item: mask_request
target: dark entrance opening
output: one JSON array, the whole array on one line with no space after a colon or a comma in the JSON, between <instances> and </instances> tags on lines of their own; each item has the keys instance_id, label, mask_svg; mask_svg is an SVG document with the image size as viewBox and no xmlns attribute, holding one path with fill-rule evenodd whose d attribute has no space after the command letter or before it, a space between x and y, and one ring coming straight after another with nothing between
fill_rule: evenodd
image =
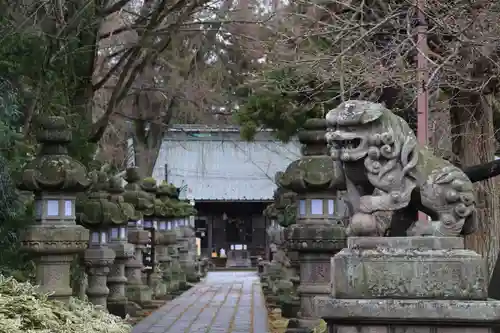
<instances>
[{"instance_id":1,"label":"dark entrance opening","mask_svg":"<svg viewBox=\"0 0 500 333\"><path fill-rule=\"evenodd\" d=\"M236 219L229 218L226 222L226 241L229 243L243 243L244 241L244 235L242 235L243 223L239 219L235 218Z\"/></svg>"},{"instance_id":2,"label":"dark entrance opening","mask_svg":"<svg viewBox=\"0 0 500 333\"><path fill-rule=\"evenodd\" d=\"M208 229L207 228L208 224L206 220L204 219L196 219L195 222L196 233L196 237L200 238L200 245L203 252L203 249L208 249L208 240L207 233ZM208 252L211 252L211 248L210 251Z\"/></svg>"}]
</instances>

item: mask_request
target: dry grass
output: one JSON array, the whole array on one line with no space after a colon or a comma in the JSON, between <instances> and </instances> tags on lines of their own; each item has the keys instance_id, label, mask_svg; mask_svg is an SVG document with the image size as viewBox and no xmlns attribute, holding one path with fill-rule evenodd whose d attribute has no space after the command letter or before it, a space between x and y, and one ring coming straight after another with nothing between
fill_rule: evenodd
<instances>
[{"instance_id":1,"label":"dry grass","mask_svg":"<svg viewBox=\"0 0 500 333\"><path fill-rule=\"evenodd\" d=\"M268 308L268 320L270 333L285 333L287 328L288 323L288 319L281 316L281 310L276 308ZM327 333L327 328L326 323L321 319L320 325L314 328L313 333Z\"/></svg>"},{"instance_id":2,"label":"dry grass","mask_svg":"<svg viewBox=\"0 0 500 333\"><path fill-rule=\"evenodd\" d=\"M268 325L270 332L271 333L285 333L287 328L288 323L288 319L282 317L281 315L281 311L280 309L272 308L268 308Z\"/></svg>"}]
</instances>

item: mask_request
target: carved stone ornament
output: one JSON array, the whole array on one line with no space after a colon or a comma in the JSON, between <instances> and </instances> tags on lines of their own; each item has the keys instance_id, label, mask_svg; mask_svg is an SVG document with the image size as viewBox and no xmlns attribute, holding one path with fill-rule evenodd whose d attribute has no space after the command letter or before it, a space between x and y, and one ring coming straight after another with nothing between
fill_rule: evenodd
<instances>
[{"instance_id":1,"label":"carved stone ornament","mask_svg":"<svg viewBox=\"0 0 500 333\"><path fill-rule=\"evenodd\" d=\"M177 188L172 184L167 183L163 181L157 188L156 194L156 198L162 203L163 207L163 213L165 218L171 218L176 217L175 212L175 206L174 202L178 201L177 198L178 197L177 192Z\"/></svg>"},{"instance_id":2,"label":"carved stone ornament","mask_svg":"<svg viewBox=\"0 0 500 333\"><path fill-rule=\"evenodd\" d=\"M109 185L108 189L109 195L109 200L113 203L117 205L120 209L121 214L120 223L114 223L117 224L126 224L130 220L136 220L140 218L140 215L135 211L134 206L129 203L125 202L123 195L125 190L123 185L121 177L111 177L109 180Z\"/></svg>"},{"instance_id":3,"label":"carved stone ornament","mask_svg":"<svg viewBox=\"0 0 500 333\"><path fill-rule=\"evenodd\" d=\"M418 198L434 222L416 221L408 231L409 235L455 236L473 233L477 228L475 217L475 199L471 182L459 168L436 156L426 147L419 145L413 132L405 121L380 104L357 100L351 100L328 112L326 118L329 128L326 138L331 147L330 156L342 165L349 199L354 215L351 220L350 229L350 236L360 235L367 236L384 236L389 226L378 222L377 214L381 212L395 212L403 210L414 209L419 205L415 202ZM417 187L420 191L420 198L411 197Z\"/></svg>"},{"instance_id":4,"label":"carved stone ornament","mask_svg":"<svg viewBox=\"0 0 500 333\"><path fill-rule=\"evenodd\" d=\"M156 218L160 218L166 216L166 210L165 206L162 201L156 198L157 193L158 189L156 181L154 178L146 178L142 180L140 185L142 190L149 194L151 198L153 205L153 209L150 209L144 212L144 215Z\"/></svg>"},{"instance_id":5,"label":"carved stone ornament","mask_svg":"<svg viewBox=\"0 0 500 333\"><path fill-rule=\"evenodd\" d=\"M63 117L53 116L49 116L40 120L40 129L36 135L36 139L41 145L38 155L34 160L28 163L23 172L21 181L18 185L18 189L35 192L62 192L75 193L85 191L91 184L84 165L67 155L67 145L72 139L72 134Z\"/></svg>"},{"instance_id":6,"label":"carved stone ornament","mask_svg":"<svg viewBox=\"0 0 500 333\"><path fill-rule=\"evenodd\" d=\"M325 138L326 126L326 121L322 119L310 119L305 122L304 129L298 135L300 143L303 144L302 152L304 156L300 159L291 163L287 168L285 172L279 172L276 176L277 185L298 193L317 191L325 191L342 188L343 179L341 171L337 164L333 163L326 151L327 145Z\"/></svg>"},{"instance_id":7,"label":"carved stone ornament","mask_svg":"<svg viewBox=\"0 0 500 333\"><path fill-rule=\"evenodd\" d=\"M123 212L122 208L115 202L109 201L109 194L107 191L109 188L109 181L107 175L103 172L93 173L93 185L88 197L81 202L79 206L81 211L78 215L79 223L92 230L101 230L105 227L112 225L118 225L126 223L128 221L128 217Z\"/></svg>"},{"instance_id":8,"label":"carved stone ornament","mask_svg":"<svg viewBox=\"0 0 500 333\"><path fill-rule=\"evenodd\" d=\"M127 169L125 179L127 182L123 195L125 202L133 205L137 213L140 213L142 217L142 215L151 215L154 211L154 197L149 194L142 189L141 184L141 179L137 168L133 167Z\"/></svg>"},{"instance_id":9,"label":"carved stone ornament","mask_svg":"<svg viewBox=\"0 0 500 333\"><path fill-rule=\"evenodd\" d=\"M178 190L174 185L164 182L157 188L157 198L161 200L163 203L167 213L167 217L187 217L198 214L196 210L191 204L186 201L182 201L178 199Z\"/></svg>"},{"instance_id":10,"label":"carved stone ornament","mask_svg":"<svg viewBox=\"0 0 500 333\"><path fill-rule=\"evenodd\" d=\"M312 228L306 224L297 224L292 227L286 229L285 238L287 247L291 250L314 252L314 251L321 252L332 252L337 251L345 245L345 229L342 224L336 225L319 225Z\"/></svg>"}]
</instances>

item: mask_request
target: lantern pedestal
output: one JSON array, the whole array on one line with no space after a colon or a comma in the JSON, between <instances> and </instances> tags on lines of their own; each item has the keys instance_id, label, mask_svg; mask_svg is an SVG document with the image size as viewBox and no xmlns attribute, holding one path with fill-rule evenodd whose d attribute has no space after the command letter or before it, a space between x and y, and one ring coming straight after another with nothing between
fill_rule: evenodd
<instances>
[{"instance_id":1,"label":"lantern pedestal","mask_svg":"<svg viewBox=\"0 0 500 333\"><path fill-rule=\"evenodd\" d=\"M176 244L168 246L168 251L170 259L171 260L170 264L171 284L170 282L171 290L169 290L173 293L177 292L180 288L180 282L182 273L183 275L182 269L180 265L179 258L178 246L177 243Z\"/></svg>"},{"instance_id":2,"label":"lantern pedestal","mask_svg":"<svg viewBox=\"0 0 500 333\"><path fill-rule=\"evenodd\" d=\"M111 242L110 247L115 253L115 260L111 268L110 274L108 275L107 284L109 289L108 302L108 309L111 314L125 318L127 311L127 307L128 301L126 295L126 290L127 278L125 272L125 266L126 264L134 254L134 248L132 244L128 243L117 243Z\"/></svg>"},{"instance_id":3,"label":"lantern pedestal","mask_svg":"<svg viewBox=\"0 0 500 333\"><path fill-rule=\"evenodd\" d=\"M83 227L78 225L34 225L29 227L21 236L21 244L23 250L33 255L36 263L36 279L37 283L40 287L41 292L51 294L48 298L52 299L67 302L72 295L72 289L70 286L70 266L76 254L83 252L87 246L89 237L89 231Z\"/></svg>"},{"instance_id":4,"label":"lantern pedestal","mask_svg":"<svg viewBox=\"0 0 500 333\"><path fill-rule=\"evenodd\" d=\"M300 284L298 287L298 292L300 299L300 315L298 319L290 322L286 332L307 332L319 324L319 318L315 316L315 310L313 306L313 298L316 296L326 295L330 293L331 280L331 258L345 246L345 228L341 225L336 225L332 223L316 223L295 224L287 228L287 247L292 251L297 251L300 267Z\"/></svg>"},{"instance_id":5,"label":"lantern pedestal","mask_svg":"<svg viewBox=\"0 0 500 333\"><path fill-rule=\"evenodd\" d=\"M175 244L176 240L176 236L175 232L167 230L161 230L156 233L156 237L155 241L156 247L156 254L159 264L161 274L161 278L155 294L155 298L160 299L165 299L169 298L168 295L169 292L172 288L171 284L172 280L172 275L170 269L171 259L169 255L168 246Z\"/></svg>"},{"instance_id":6,"label":"lantern pedestal","mask_svg":"<svg viewBox=\"0 0 500 333\"><path fill-rule=\"evenodd\" d=\"M185 275L186 282L193 283L199 282L200 278L197 272L196 264L196 244L195 233L192 227L184 226L180 228L182 236L179 241L180 246L179 251L180 263L182 268Z\"/></svg>"},{"instance_id":7,"label":"lantern pedestal","mask_svg":"<svg viewBox=\"0 0 500 333\"><path fill-rule=\"evenodd\" d=\"M155 271L151 272L148 277L148 285L152 291L152 296L154 299L158 299L159 291L158 289L161 283L162 277L162 275L159 268L156 263L155 268L156 266Z\"/></svg>"},{"instance_id":8,"label":"lantern pedestal","mask_svg":"<svg viewBox=\"0 0 500 333\"><path fill-rule=\"evenodd\" d=\"M128 229L128 238L130 243L134 245L134 255L127 261L125 271L126 269L127 281L126 294L129 301L129 309L133 309L136 308L130 302L136 303L139 307L143 307L149 305L152 299L152 292L150 288L143 283L142 274L143 265L142 260L143 256L142 254L146 244L149 242L149 232L141 229Z\"/></svg>"},{"instance_id":9,"label":"lantern pedestal","mask_svg":"<svg viewBox=\"0 0 500 333\"><path fill-rule=\"evenodd\" d=\"M86 293L91 303L104 309L107 309L107 299L109 292L107 285L107 277L110 271L110 268L114 261L115 257L115 252L106 246L102 246L98 247L91 247L84 251L84 261L88 278L88 286Z\"/></svg>"},{"instance_id":10,"label":"lantern pedestal","mask_svg":"<svg viewBox=\"0 0 500 333\"><path fill-rule=\"evenodd\" d=\"M188 249L187 243L184 236L184 229L179 227L175 229L177 237L177 241L175 245L176 251L173 257L177 268L178 286L178 290L185 290L187 285L186 273L185 269L186 265Z\"/></svg>"}]
</instances>

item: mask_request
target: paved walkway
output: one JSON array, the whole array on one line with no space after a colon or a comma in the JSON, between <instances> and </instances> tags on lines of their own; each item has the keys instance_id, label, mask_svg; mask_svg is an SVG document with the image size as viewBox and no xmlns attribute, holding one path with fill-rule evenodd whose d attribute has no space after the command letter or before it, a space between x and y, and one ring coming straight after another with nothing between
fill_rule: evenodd
<instances>
[{"instance_id":1,"label":"paved walkway","mask_svg":"<svg viewBox=\"0 0 500 333\"><path fill-rule=\"evenodd\" d=\"M210 272L205 280L189 290L179 297L169 302L139 323L134 328L132 333L267 333L267 315L262 292L257 274L253 272Z\"/></svg>"}]
</instances>

